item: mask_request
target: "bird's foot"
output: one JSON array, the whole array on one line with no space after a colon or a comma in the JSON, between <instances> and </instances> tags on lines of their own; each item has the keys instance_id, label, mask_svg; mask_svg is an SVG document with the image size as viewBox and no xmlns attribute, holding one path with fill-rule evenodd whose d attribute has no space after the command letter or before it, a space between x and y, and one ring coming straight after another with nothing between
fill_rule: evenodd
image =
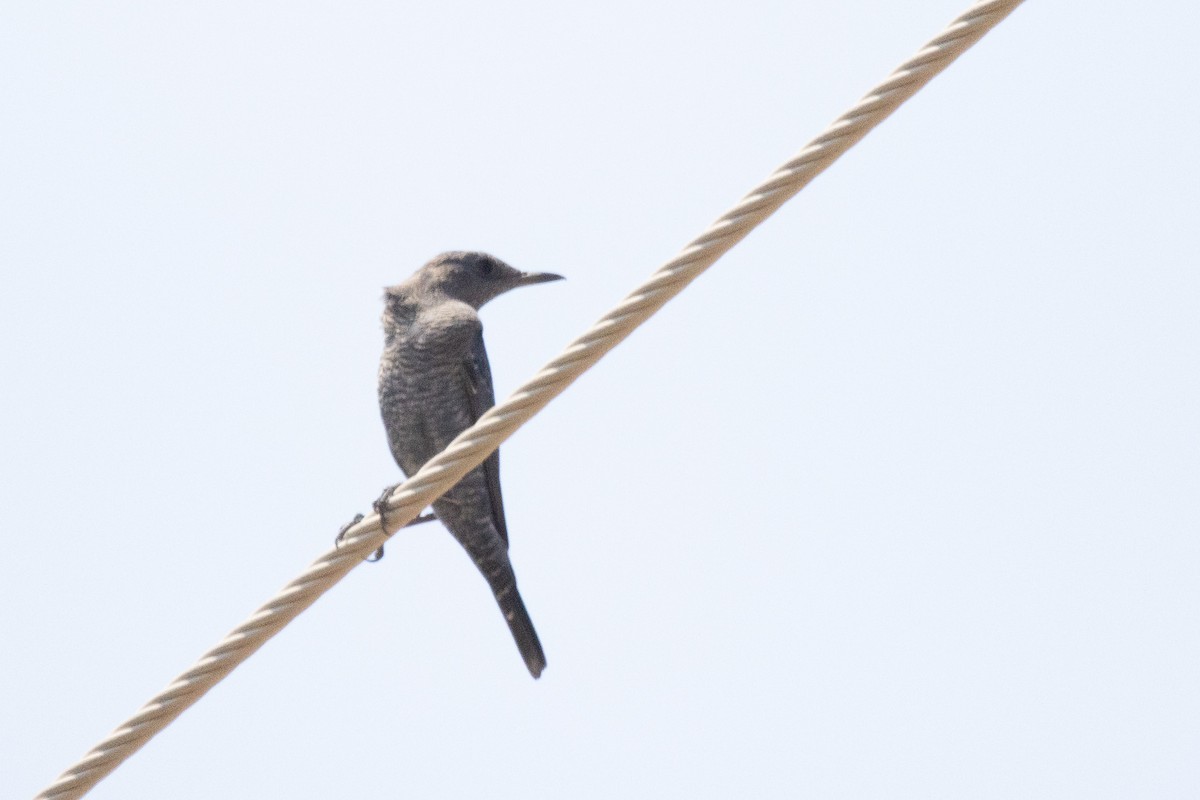
<instances>
[{"instance_id":1,"label":"bird's foot","mask_svg":"<svg viewBox=\"0 0 1200 800\"><path fill-rule=\"evenodd\" d=\"M386 488L380 496L373 504L373 510L380 516L380 527L386 534L387 530L387 504L392 494L399 485L397 484ZM408 527L436 520L436 514L430 513L413 519L401 527ZM384 547L380 546L371 557L366 560L373 563L380 560L384 554Z\"/></svg>"},{"instance_id":2,"label":"bird's foot","mask_svg":"<svg viewBox=\"0 0 1200 800\"><path fill-rule=\"evenodd\" d=\"M354 518L340 529L335 538L335 549L339 547L344 539L345 535L349 530L351 528L356 525L364 519L363 514L356 514Z\"/></svg>"},{"instance_id":3,"label":"bird's foot","mask_svg":"<svg viewBox=\"0 0 1200 800\"><path fill-rule=\"evenodd\" d=\"M380 516L380 527L387 533L387 518L386 516L388 499L399 485L393 485L384 489L380 496L373 504L373 510Z\"/></svg>"},{"instance_id":4,"label":"bird's foot","mask_svg":"<svg viewBox=\"0 0 1200 800\"><path fill-rule=\"evenodd\" d=\"M386 488L379 497L373 504L373 509L379 516L381 529L387 534L387 519L386 514L387 502L398 485L393 485ZM373 563L381 560L384 555L384 547L381 545L367 561Z\"/></svg>"}]
</instances>

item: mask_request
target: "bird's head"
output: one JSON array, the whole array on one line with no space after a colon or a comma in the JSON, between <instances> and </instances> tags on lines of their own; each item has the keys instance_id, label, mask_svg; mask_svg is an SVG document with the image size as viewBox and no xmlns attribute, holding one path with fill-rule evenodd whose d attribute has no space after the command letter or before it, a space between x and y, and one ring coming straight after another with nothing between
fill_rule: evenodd
<instances>
[{"instance_id":1,"label":"bird's head","mask_svg":"<svg viewBox=\"0 0 1200 800\"><path fill-rule=\"evenodd\" d=\"M518 287L562 279L561 275L538 272L523 272L512 267L495 257L482 252L447 252L436 257L422 267L405 283L420 293L437 293L468 304L477 309L501 294Z\"/></svg>"}]
</instances>

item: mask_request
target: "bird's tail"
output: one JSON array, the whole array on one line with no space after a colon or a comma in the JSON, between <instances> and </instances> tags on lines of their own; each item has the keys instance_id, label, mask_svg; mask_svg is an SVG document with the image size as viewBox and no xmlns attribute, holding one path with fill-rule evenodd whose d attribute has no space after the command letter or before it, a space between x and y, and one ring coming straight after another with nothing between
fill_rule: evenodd
<instances>
[{"instance_id":1,"label":"bird's tail","mask_svg":"<svg viewBox=\"0 0 1200 800\"><path fill-rule=\"evenodd\" d=\"M495 592L496 599L504 616L519 650L532 676L538 678L546 666L546 659L532 621L514 581Z\"/></svg>"}]
</instances>

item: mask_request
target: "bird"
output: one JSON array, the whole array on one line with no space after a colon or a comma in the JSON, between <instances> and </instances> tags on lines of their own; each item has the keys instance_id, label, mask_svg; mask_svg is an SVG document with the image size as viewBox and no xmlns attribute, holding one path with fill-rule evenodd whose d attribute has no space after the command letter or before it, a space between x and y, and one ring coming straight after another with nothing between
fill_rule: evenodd
<instances>
[{"instance_id":1,"label":"bird","mask_svg":"<svg viewBox=\"0 0 1200 800\"><path fill-rule=\"evenodd\" d=\"M385 288L383 322L385 344L380 363L378 392L381 414L392 456L406 476L412 475L495 404L494 388L478 310L488 302L511 289L563 279L555 273L519 271L489 253L456 251L439 254L401 283ZM495 451L432 504L434 514L464 548L490 586L530 674L538 679L546 665L546 658L531 619L518 590L509 555L509 538L500 486L499 451ZM375 506L380 511L390 488Z\"/></svg>"}]
</instances>

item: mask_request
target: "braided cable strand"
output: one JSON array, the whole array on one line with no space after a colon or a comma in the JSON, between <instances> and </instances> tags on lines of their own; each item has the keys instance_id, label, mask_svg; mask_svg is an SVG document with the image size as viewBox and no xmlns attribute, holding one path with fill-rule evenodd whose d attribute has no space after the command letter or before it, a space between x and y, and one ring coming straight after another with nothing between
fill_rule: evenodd
<instances>
[{"instance_id":1,"label":"braided cable strand","mask_svg":"<svg viewBox=\"0 0 1200 800\"><path fill-rule=\"evenodd\" d=\"M1017 7L1023 0L985 0L974 5L788 161L588 330L505 401L494 407L394 492L388 500L386 532L377 513L357 521L346 530L342 544L326 553L179 677L39 795L37 800L64 800L81 797L340 580L349 571L495 450L501 443L751 231Z\"/></svg>"}]
</instances>

